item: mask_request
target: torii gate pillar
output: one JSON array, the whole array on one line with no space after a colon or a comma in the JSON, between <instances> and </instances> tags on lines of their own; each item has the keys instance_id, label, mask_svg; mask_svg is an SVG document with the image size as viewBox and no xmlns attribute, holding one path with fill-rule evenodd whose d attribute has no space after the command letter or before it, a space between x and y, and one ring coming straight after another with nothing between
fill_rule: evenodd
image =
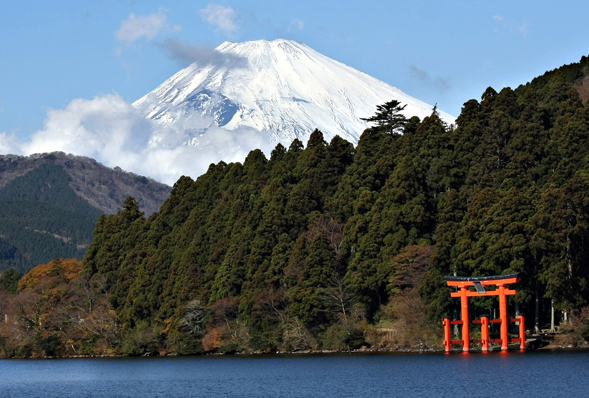
<instances>
[{"instance_id":1,"label":"torii gate pillar","mask_svg":"<svg viewBox=\"0 0 589 398\"><path fill-rule=\"evenodd\" d=\"M463 351L467 352L470 351L469 321L468 298L467 294L468 290L466 287L460 287L461 311L462 329Z\"/></svg>"}]
</instances>

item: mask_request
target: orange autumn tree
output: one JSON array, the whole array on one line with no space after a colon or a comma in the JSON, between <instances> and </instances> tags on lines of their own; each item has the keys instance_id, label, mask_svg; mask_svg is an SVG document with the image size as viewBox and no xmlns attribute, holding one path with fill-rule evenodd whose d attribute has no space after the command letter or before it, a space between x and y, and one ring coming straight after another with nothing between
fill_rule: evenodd
<instances>
[{"instance_id":1,"label":"orange autumn tree","mask_svg":"<svg viewBox=\"0 0 589 398\"><path fill-rule=\"evenodd\" d=\"M38 285L40 281L45 280L46 283L49 280L53 281L53 278L61 278L65 283L65 281L69 282L76 278L82 270L82 261L75 258L69 259L56 259L46 264L41 264L27 272L19 282L18 285L18 291L20 292L28 288L34 288Z\"/></svg>"},{"instance_id":2,"label":"orange autumn tree","mask_svg":"<svg viewBox=\"0 0 589 398\"><path fill-rule=\"evenodd\" d=\"M82 261L74 259L56 259L46 264L42 264L32 269L20 280L17 293L4 302L5 311L11 321L0 324L0 335L5 336L3 350L5 356L33 357L105 354L112 352L118 341L119 334L118 319L107 300L106 294L98 279L92 284L82 272Z\"/></svg>"}]
</instances>

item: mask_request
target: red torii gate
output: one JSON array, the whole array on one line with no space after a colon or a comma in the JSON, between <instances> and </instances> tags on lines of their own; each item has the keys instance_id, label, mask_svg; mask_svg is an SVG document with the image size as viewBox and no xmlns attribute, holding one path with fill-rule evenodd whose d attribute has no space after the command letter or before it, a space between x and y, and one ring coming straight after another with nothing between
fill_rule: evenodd
<instances>
[{"instance_id":1,"label":"red torii gate","mask_svg":"<svg viewBox=\"0 0 589 398\"><path fill-rule=\"evenodd\" d=\"M443 320L444 330L444 341L445 351L449 352L452 344L463 344L463 351L468 352L470 349L470 342L478 342L482 343L482 351L489 351L489 342L501 343L501 350L507 350L509 341L515 342L520 341L520 349L525 349L525 324L524 316L520 315L516 318L508 320L507 315L506 295L516 295L516 290L512 290L505 287L507 285L519 282L518 273L484 277L468 277L444 276L448 286L460 288L459 291L451 293L451 297L461 297L461 321L451 321L448 317ZM500 319L490 319L486 316L481 317L481 319L472 321L473 324L481 324L481 340L470 340L469 331L468 297L480 297L482 296L499 296L500 315ZM508 321L515 322L519 322L519 338L508 339ZM500 323L500 339L489 339L488 327L489 323ZM451 340L450 325L457 324L462 325L462 340ZM497 290L487 291L484 286L497 286ZM474 287L476 291L469 290L469 287Z\"/></svg>"}]
</instances>

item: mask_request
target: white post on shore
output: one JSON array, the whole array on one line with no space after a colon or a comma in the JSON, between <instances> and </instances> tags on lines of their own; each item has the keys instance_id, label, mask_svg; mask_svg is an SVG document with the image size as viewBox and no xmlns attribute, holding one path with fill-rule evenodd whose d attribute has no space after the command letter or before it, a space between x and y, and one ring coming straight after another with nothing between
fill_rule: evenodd
<instances>
[{"instance_id":1,"label":"white post on shore","mask_svg":"<svg viewBox=\"0 0 589 398\"><path fill-rule=\"evenodd\" d=\"M551 327L550 331L553 332L555 331L555 311L553 303L553 299L551 302Z\"/></svg>"}]
</instances>

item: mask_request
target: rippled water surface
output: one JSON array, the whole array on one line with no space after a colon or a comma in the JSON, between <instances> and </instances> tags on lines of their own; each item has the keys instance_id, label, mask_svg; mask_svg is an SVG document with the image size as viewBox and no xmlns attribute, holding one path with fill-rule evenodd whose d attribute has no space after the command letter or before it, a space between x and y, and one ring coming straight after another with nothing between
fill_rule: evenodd
<instances>
[{"instance_id":1,"label":"rippled water surface","mask_svg":"<svg viewBox=\"0 0 589 398\"><path fill-rule=\"evenodd\" d=\"M285 397L540 397L589 396L589 351L572 351L568 352L519 352L479 354L416 354L300 356L260 356L254 357L236 356L214 357L104 359L23 360L0 360L0 397Z\"/></svg>"}]
</instances>

